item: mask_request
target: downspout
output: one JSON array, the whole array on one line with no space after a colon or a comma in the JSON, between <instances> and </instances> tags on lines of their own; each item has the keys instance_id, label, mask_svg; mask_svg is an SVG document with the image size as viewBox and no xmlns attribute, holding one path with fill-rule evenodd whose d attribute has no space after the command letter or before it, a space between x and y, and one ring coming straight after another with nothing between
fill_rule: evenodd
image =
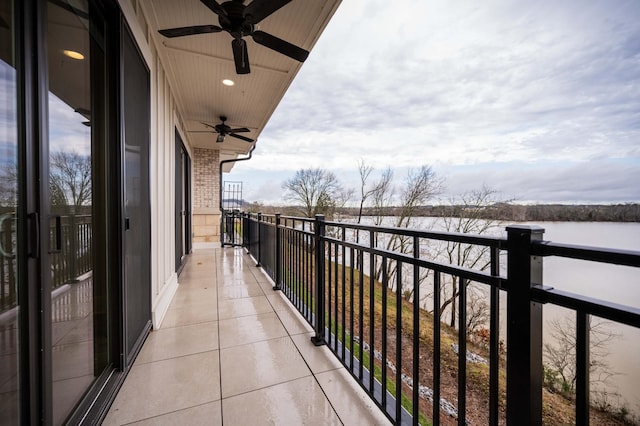
<instances>
[{"instance_id":1,"label":"downspout","mask_svg":"<svg viewBox=\"0 0 640 426\"><path fill-rule=\"evenodd\" d=\"M231 163L250 160L252 158L252 154L256 147L255 142L248 154L248 157L225 160L221 161L219 165L219 207L221 214L220 232L221 242L221 246L224 247L224 243L223 239L222 230L224 229L223 198L223 166L228 163Z\"/></svg>"}]
</instances>

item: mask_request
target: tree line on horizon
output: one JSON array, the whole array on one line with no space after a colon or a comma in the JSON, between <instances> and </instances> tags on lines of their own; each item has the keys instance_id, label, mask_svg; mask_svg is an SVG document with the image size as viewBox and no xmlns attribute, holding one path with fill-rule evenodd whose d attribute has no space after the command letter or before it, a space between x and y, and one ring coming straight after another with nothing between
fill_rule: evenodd
<instances>
[{"instance_id":1,"label":"tree line on horizon","mask_svg":"<svg viewBox=\"0 0 640 426\"><path fill-rule=\"evenodd\" d=\"M522 222L553 221L598 222L640 222L640 203L596 204L519 204L513 200L503 199L497 191L484 185L480 188L447 200L439 205L433 203L435 197L443 192L444 182L438 178L429 166L410 171L401 185L393 185L393 170L389 168L382 170L377 179L372 179L373 167L358 162L361 181L358 190L344 187L333 173L325 169L301 169L292 177L281 184L285 192L283 199L288 204L280 205L267 205L263 203L234 200L236 208L256 213L274 214L279 213L289 216L313 217L320 212L330 219L334 217L356 217L359 223L361 217L400 217L399 227L405 226L403 218L412 217L450 217Z\"/></svg>"},{"instance_id":2,"label":"tree line on horizon","mask_svg":"<svg viewBox=\"0 0 640 426\"><path fill-rule=\"evenodd\" d=\"M474 217L493 220L525 222L546 221L609 222L640 222L640 203L612 204L614 205L584 204L573 205L565 204L543 204L523 205L511 203L498 203L493 205L485 206L447 205L431 205L418 207L415 212L416 216L431 217L466 217L472 209ZM345 207L339 210L342 214L349 215L357 214L356 208ZM390 217L397 214L397 207L390 207L387 212ZM369 212L366 207L362 213L369 216Z\"/></svg>"},{"instance_id":3,"label":"tree line on horizon","mask_svg":"<svg viewBox=\"0 0 640 426\"><path fill-rule=\"evenodd\" d=\"M523 205L507 203L484 207L476 211L482 218L505 221L528 222L544 221L583 222L640 222L640 203L632 203L605 205L597 204L581 204L577 205L561 204L541 204ZM415 214L419 217L463 217L472 207L461 205L428 205L417 207ZM255 213L273 214L277 213L293 216L299 214L298 208L291 205L277 206L264 204L257 202L244 202L242 208L247 211ZM337 213L343 216L358 216L358 207L337 207ZM400 207L390 206L385 209L385 216L398 216ZM371 216L375 215L372 209L365 207L363 211L363 216Z\"/></svg>"}]
</instances>

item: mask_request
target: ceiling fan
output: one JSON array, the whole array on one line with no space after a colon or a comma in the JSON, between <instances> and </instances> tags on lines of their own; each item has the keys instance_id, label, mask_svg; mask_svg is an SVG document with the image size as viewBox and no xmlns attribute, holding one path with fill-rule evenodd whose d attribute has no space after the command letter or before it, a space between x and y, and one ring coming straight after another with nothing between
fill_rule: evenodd
<instances>
[{"instance_id":1,"label":"ceiling fan","mask_svg":"<svg viewBox=\"0 0 640 426\"><path fill-rule=\"evenodd\" d=\"M160 34L169 38L226 31L233 37L232 48L236 70L238 74L250 74L250 68L246 42L242 37L251 36L255 42L276 51L300 62L304 62L308 56L309 52L284 40L263 31L257 30L255 25L290 2L292 0L254 0L248 5L244 6L244 0L231 0L220 4L213 0L199 0L218 16L219 25L200 25L159 30Z\"/></svg>"},{"instance_id":2,"label":"ceiling fan","mask_svg":"<svg viewBox=\"0 0 640 426\"><path fill-rule=\"evenodd\" d=\"M244 127L234 129L224 123L228 120L226 116L220 116L222 123L214 125L209 124L202 122L201 123L207 127L213 129L212 131L209 130L205 131L190 131L195 132L218 133L216 141L218 143L222 143L227 135L237 138L250 143L254 142L254 140L244 136L237 134L238 133L250 132L250 129Z\"/></svg>"}]
</instances>

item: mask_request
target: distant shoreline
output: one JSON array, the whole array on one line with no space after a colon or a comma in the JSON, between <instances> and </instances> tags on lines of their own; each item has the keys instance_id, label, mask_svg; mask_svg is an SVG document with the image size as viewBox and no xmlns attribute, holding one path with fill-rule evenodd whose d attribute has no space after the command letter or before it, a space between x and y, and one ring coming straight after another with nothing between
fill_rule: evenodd
<instances>
[{"instance_id":1,"label":"distant shoreline","mask_svg":"<svg viewBox=\"0 0 640 426\"><path fill-rule=\"evenodd\" d=\"M418 207L413 215L415 217L472 217L505 221L530 222L545 221L580 222L640 222L640 203L634 203L603 205L588 205L546 204L524 205L503 203L482 207L455 205L434 205ZM299 210L294 206L268 206L257 203L245 203L242 207L238 206L241 210L271 214L278 213L291 216L300 216ZM369 207L365 207L362 212L363 216L398 216L400 211L400 207L386 207L378 212ZM354 207L336 208L336 214L357 217L359 208Z\"/></svg>"}]
</instances>

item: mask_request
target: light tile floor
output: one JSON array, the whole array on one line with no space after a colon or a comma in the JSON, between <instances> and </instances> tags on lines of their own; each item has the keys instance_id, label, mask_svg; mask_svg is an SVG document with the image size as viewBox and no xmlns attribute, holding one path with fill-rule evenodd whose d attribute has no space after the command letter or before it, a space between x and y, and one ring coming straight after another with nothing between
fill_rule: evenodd
<instances>
[{"instance_id":1,"label":"light tile floor","mask_svg":"<svg viewBox=\"0 0 640 426\"><path fill-rule=\"evenodd\" d=\"M312 329L281 293L273 290L271 281L241 248L224 248L198 251L191 255L179 279L180 285L160 329L151 332L105 419L105 425L139 424L144 425L334 425L379 425L391 424L326 347L316 347L311 343Z\"/></svg>"}]
</instances>

